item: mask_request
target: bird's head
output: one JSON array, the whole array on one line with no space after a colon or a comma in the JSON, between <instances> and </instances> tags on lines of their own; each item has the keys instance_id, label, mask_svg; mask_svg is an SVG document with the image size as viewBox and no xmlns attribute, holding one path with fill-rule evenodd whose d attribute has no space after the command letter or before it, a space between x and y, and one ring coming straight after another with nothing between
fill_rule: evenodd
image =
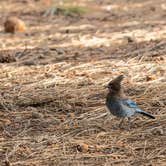
<instances>
[{"instance_id":1,"label":"bird's head","mask_svg":"<svg viewBox=\"0 0 166 166\"><path fill-rule=\"evenodd\" d=\"M121 81L123 80L124 76L122 75L120 75L111 81L109 83L107 87L109 90L110 91L115 93L120 91L121 87Z\"/></svg>"}]
</instances>

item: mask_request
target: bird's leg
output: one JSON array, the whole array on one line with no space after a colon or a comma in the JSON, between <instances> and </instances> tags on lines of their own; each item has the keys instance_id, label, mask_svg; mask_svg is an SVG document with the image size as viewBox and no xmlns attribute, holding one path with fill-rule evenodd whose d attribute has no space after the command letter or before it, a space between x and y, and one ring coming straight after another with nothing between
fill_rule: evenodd
<instances>
[{"instance_id":1,"label":"bird's leg","mask_svg":"<svg viewBox=\"0 0 166 166\"><path fill-rule=\"evenodd\" d=\"M124 119L123 117L120 121L119 125L118 126L120 129L124 121Z\"/></svg>"},{"instance_id":2,"label":"bird's leg","mask_svg":"<svg viewBox=\"0 0 166 166\"><path fill-rule=\"evenodd\" d=\"M131 128L131 119L132 118L128 117L128 130L132 129Z\"/></svg>"}]
</instances>

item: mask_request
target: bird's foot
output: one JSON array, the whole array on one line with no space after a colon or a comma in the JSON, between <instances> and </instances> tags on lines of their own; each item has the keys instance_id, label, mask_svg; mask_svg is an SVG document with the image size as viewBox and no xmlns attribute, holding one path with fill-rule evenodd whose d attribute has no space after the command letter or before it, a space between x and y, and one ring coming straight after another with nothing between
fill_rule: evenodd
<instances>
[{"instance_id":1,"label":"bird's foot","mask_svg":"<svg viewBox=\"0 0 166 166\"><path fill-rule=\"evenodd\" d=\"M113 130L118 130L119 129L119 125L114 125L112 126Z\"/></svg>"},{"instance_id":2,"label":"bird's foot","mask_svg":"<svg viewBox=\"0 0 166 166\"><path fill-rule=\"evenodd\" d=\"M123 129L124 129L124 127L117 125L113 125L112 127L114 130Z\"/></svg>"},{"instance_id":3,"label":"bird's foot","mask_svg":"<svg viewBox=\"0 0 166 166\"><path fill-rule=\"evenodd\" d=\"M131 131L131 126L129 124L129 126L115 125L112 127L114 130L119 130L117 129L124 130Z\"/></svg>"}]
</instances>

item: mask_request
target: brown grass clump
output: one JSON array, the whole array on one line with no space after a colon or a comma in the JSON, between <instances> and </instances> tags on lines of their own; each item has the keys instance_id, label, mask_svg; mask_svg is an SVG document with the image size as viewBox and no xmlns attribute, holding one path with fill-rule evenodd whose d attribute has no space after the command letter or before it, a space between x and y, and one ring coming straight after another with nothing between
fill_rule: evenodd
<instances>
[{"instance_id":1,"label":"brown grass clump","mask_svg":"<svg viewBox=\"0 0 166 166\"><path fill-rule=\"evenodd\" d=\"M0 63L9 63L17 61L16 60L15 53L12 51L7 50L3 50L1 51L0 52Z\"/></svg>"},{"instance_id":2,"label":"brown grass clump","mask_svg":"<svg viewBox=\"0 0 166 166\"><path fill-rule=\"evenodd\" d=\"M0 1L1 6L0 10L20 15L31 24L29 36L23 35L7 35L0 32L0 41L1 51L6 50L17 58L17 62L7 63L0 63L0 165L23 166L70 166L81 166L85 165L92 166L124 166L128 165L135 166L165 166L166 160L166 64L165 6L162 0L145 2L144 0L134 1L122 0L124 1L111 1L111 5L108 0L96 1L85 1L77 0L72 3L79 2L81 5L97 7L98 13L92 13L79 17L67 16L63 14L48 16L43 17L43 8L37 8L41 1L7 1ZM110 80L121 74L125 76L123 83L124 89L127 96L136 101L140 108L153 114L156 119L152 120L140 115L132 117L131 130L127 131L128 125L126 120L122 129L116 127L120 120L108 113L105 107L105 101L107 90L105 87ZM130 36L133 41L127 39L127 43L124 36ZM155 8L155 10L151 10L150 6Z\"/></svg>"}]
</instances>

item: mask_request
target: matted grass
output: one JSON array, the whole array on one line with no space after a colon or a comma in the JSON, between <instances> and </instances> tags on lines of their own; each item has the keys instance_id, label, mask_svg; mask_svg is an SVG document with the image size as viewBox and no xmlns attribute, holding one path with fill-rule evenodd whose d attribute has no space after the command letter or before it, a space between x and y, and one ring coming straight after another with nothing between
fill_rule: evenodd
<instances>
[{"instance_id":1,"label":"matted grass","mask_svg":"<svg viewBox=\"0 0 166 166\"><path fill-rule=\"evenodd\" d=\"M114 165L165 165L166 161L166 115L165 111L166 107L166 42L164 38L164 25L160 24L155 24L151 31L157 32L152 34L153 40L149 39L149 31L144 34L134 30L141 27L138 25L127 28L134 31L135 37L131 36L126 29L126 27L120 26L119 17L116 13L117 9L114 11L117 18L110 23L107 15L109 11L102 11L109 1L103 1L102 8L100 15L86 15L83 19L61 15L56 16L46 19L38 14L42 12L37 8L35 12L27 16L28 11L35 9L28 8L21 15L26 21L30 23L29 28L28 37L24 34L16 34L13 36L7 34L1 33L1 45L3 42L3 48L11 55L16 57L17 61L9 63L1 63L0 78L0 89L1 93L0 108L0 157L1 165L10 165L14 166L21 165L99 165L107 166ZM140 115L133 117L132 126L130 132L126 129L116 129L119 120L109 114L105 107L105 97L108 91L104 87L110 80L120 74L124 74L125 78L123 84L125 91L128 96L136 101L141 108L153 114L157 118L154 120L148 119ZM122 11L124 22L130 21L134 18L130 14ZM152 22L156 21L163 18L161 11L158 15ZM150 14L148 15L142 15L141 19L152 19ZM135 14L137 17L143 9L145 8L141 7ZM9 5L9 9L14 9L15 1ZM129 35L133 40L132 41L125 37ZM148 27L142 23L141 26L146 29ZM19 3L19 7L24 6L22 3ZM122 5L119 1L115 5ZM154 5L158 9L158 2ZM92 20L95 25L90 25ZM128 125L126 120L124 127ZM96 2L85 2L91 4ZM39 22L35 21L37 17ZM151 26L150 22L147 26Z\"/></svg>"}]
</instances>

